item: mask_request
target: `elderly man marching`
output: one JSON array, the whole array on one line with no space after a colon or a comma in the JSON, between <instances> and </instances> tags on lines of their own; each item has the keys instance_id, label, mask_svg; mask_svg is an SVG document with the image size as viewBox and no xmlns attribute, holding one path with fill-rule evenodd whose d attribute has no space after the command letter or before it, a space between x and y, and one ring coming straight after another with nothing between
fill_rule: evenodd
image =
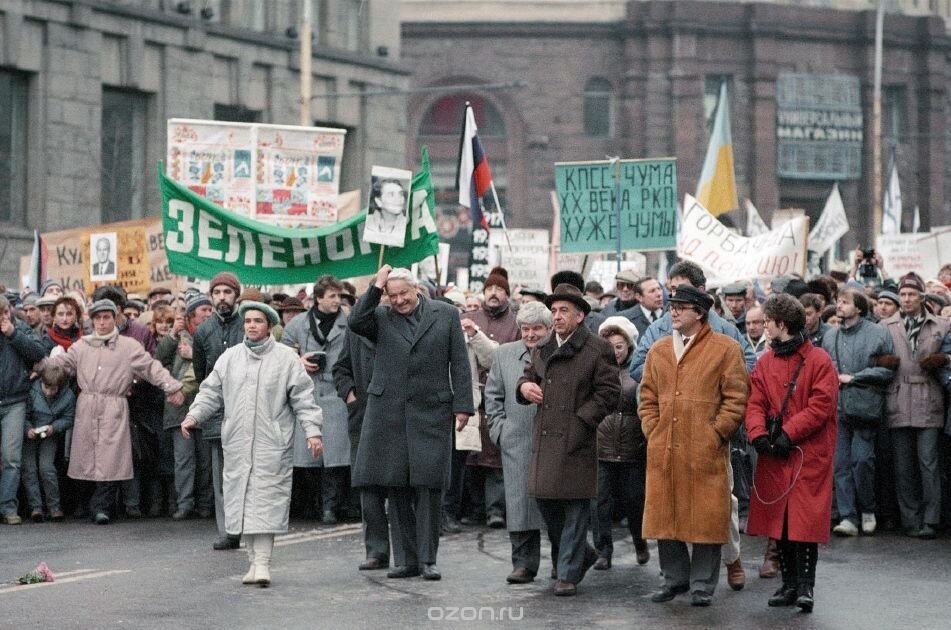
<instances>
[{"instance_id":1,"label":"elderly man marching","mask_svg":"<svg viewBox=\"0 0 951 630\"><path fill-rule=\"evenodd\" d=\"M590 516L591 499L597 497L597 426L618 403L620 387L613 350L607 341L593 334L582 324L591 307L575 285L561 284L544 301L552 311L553 333L533 350L530 361L517 385L517 401L522 405L538 404L533 427L533 447L529 475L529 495L535 498L546 524L557 576L553 594L561 596L575 596L577 585L597 559L597 551L585 542Z\"/></svg>"},{"instance_id":2,"label":"elderly man marching","mask_svg":"<svg viewBox=\"0 0 951 630\"><path fill-rule=\"evenodd\" d=\"M532 302L521 305L516 320L522 339L501 345L495 353L485 385L484 402L490 439L501 449L507 519L506 523L512 547L513 570L506 580L512 584L528 583L534 580L540 565L540 531L545 524L535 501L530 498L528 492L529 469L532 455L532 432L537 405L519 405L516 400L516 384L530 361L532 350L549 334L552 324L552 313L541 302Z\"/></svg>"},{"instance_id":3,"label":"elderly man marching","mask_svg":"<svg viewBox=\"0 0 951 630\"><path fill-rule=\"evenodd\" d=\"M388 488L393 536L402 542L401 548L394 547L397 566L387 574L389 578L409 578L421 575L428 580L440 580L441 575L436 564L439 537L442 493L447 479L454 417L457 429L463 427L474 412L469 360L458 312L454 306L422 297L416 290L417 281L410 271L384 265L378 272L375 281L354 308L349 323L351 330L376 344L373 373L367 389L368 399L353 475L353 487L383 486ZM384 289L389 296L390 306L379 306Z\"/></svg>"},{"instance_id":4,"label":"elderly man marching","mask_svg":"<svg viewBox=\"0 0 951 630\"><path fill-rule=\"evenodd\" d=\"M731 515L731 489L729 483L729 441L742 420L748 393L748 380L741 346L728 336L713 332L707 320L713 300L706 292L682 283L670 299L673 334L657 341L650 349L644 368L639 413L647 442L646 498L642 536L657 540L660 564L665 580L664 586L651 597L654 602L665 602L691 589L693 606L708 606L718 581L721 546L727 542ZM688 552L687 543L692 543L692 554Z\"/></svg>"},{"instance_id":5,"label":"elderly man marching","mask_svg":"<svg viewBox=\"0 0 951 630\"><path fill-rule=\"evenodd\" d=\"M291 489L295 418L307 437L307 445L314 457L321 455L321 411L314 401L313 384L293 349L275 342L270 330L280 322L277 314L269 305L245 300L239 308L239 316L244 322L245 342L227 350L217 361L213 370L204 381L181 427L184 437L190 437L190 431L224 411L221 433L223 453L223 489L226 532L232 536L244 536L251 567L241 581L245 584L270 585L270 562L275 533L287 532Z\"/></svg>"}]
</instances>

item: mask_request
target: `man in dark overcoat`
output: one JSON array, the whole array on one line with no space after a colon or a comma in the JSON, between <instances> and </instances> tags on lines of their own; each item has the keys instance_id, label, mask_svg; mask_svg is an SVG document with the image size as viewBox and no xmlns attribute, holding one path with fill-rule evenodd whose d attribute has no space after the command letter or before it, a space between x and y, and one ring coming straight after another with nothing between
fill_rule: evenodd
<instances>
[{"instance_id":1,"label":"man in dark overcoat","mask_svg":"<svg viewBox=\"0 0 951 630\"><path fill-rule=\"evenodd\" d=\"M436 565L440 520L440 503L447 476L454 416L457 430L462 428L474 412L468 355L458 312L454 306L421 297L417 291L417 281L410 271L384 265L379 271L375 281L353 310L349 324L351 330L376 344L373 375L367 389L367 405L353 475L353 486L387 486L393 534L402 544L396 567L387 574L392 578L405 578L422 574L425 579L438 580L441 576ZM384 289L390 300L390 306L379 306Z\"/></svg>"},{"instance_id":2,"label":"man in dark overcoat","mask_svg":"<svg viewBox=\"0 0 951 630\"><path fill-rule=\"evenodd\" d=\"M591 500L597 496L597 425L619 404L620 388L612 346L605 340L591 333L583 323L591 307L574 285L562 284L544 301L552 313L553 333L533 350L531 359L517 385L517 402L538 405L534 423L532 456L529 472L529 495L536 499L547 528L558 578L554 588L555 595L570 596L576 594L576 586L597 559L597 552L586 542Z\"/></svg>"}]
</instances>

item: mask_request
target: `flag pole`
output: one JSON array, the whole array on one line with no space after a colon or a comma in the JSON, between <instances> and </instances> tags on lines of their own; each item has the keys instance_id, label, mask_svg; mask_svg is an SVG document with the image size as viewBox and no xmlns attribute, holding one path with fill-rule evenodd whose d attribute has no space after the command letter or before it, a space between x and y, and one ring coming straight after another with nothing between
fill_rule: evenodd
<instances>
[{"instance_id":1,"label":"flag pole","mask_svg":"<svg viewBox=\"0 0 951 630\"><path fill-rule=\"evenodd\" d=\"M494 202L501 221L503 233L504 234L509 251L511 253L512 248L503 213L498 197L495 185L494 184L494 180L490 180L490 186L492 193Z\"/></svg>"},{"instance_id":2,"label":"flag pole","mask_svg":"<svg viewBox=\"0 0 951 630\"><path fill-rule=\"evenodd\" d=\"M882 233L883 219L882 178L881 155L881 85L882 79L883 43L884 0L878 0L876 10L873 86L872 154L873 204L873 226L872 243Z\"/></svg>"},{"instance_id":3,"label":"flag pole","mask_svg":"<svg viewBox=\"0 0 951 630\"><path fill-rule=\"evenodd\" d=\"M378 261L378 269L383 267L383 263L384 253L385 249L385 245L380 244L380 249Z\"/></svg>"},{"instance_id":4,"label":"flag pole","mask_svg":"<svg viewBox=\"0 0 951 630\"><path fill-rule=\"evenodd\" d=\"M439 255L437 251L437 254L434 254L434 259L436 278L436 285L437 289L442 289L441 282L441 275L439 263Z\"/></svg>"}]
</instances>

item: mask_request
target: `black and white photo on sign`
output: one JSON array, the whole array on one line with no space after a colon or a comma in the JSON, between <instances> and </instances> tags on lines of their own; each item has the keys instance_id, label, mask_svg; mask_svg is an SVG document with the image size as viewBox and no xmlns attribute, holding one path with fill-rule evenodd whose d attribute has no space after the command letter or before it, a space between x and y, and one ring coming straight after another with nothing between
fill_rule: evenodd
<instances>
[{"instance_id":1,"label":"black and white photo on sign","mask_svg":"<svg viewBox=\"0 0 951 630\"><path fill-rule=\"evenodd\" d=\"M373 166L371 174L371 188L369 198L367 219L365 225L363 238L365 242L394 247L403 247L407 222L409 203L409 194L412 176L412 171L378 166Z\"/></svg>"},{"instance_id":2,"label":"black and white photo on sign","mask_svg":"<svg viewBox=\"0 0 951 630\"><path fill-rule=\"evenodd\" d=\"M102 280L117 280L117 236L115 232L107 233L94 233L90 235L90 278L95 281Z\"/></svg>"}]
</instances>

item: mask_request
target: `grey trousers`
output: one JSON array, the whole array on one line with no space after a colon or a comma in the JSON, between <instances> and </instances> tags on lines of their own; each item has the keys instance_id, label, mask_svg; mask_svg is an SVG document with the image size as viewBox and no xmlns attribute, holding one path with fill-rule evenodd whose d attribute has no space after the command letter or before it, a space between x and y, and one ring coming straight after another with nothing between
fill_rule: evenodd
<instances>
[{"instance_id":1,"label":"grey trousers","mask_svg":"<svg viewBox=\"0 0 951 630\"><path fill-rule=\"evenodd\" d=\"M191 439L185 439L179 428L170 429L174 455L174 482L178 509L190 512L197 508L210 510L213 506L212 469L210 444L201 438L200 430L194 430Z\"/></svg>"},{"instance_id":2,"label":"grey trousers","mask_svg":"<svg viewBox=\"0 0 951 630\"><path fill-rule=\"evenodd\" d=\"M397 566L418 567L424 564L435 564L437 555L440 531L442 488L435 488L402 486L388 488L388 496L390 508L390 522L393 533L393 556Z\"/></svg>"},{"instance_id":3,"label":"grey trousers","mask_svg":"<svg viewBox=\"0 0 951 630\"><path fill-rule=\"evenodd\" d=\"M918 429L912 428L892 428L892 440L898 500L902 523L904 529L918 529L923 524L934 526L938 524L940 517L941 484L938 451L939 428Z\"/></svg>"},{"instance_id":4,"label":"grey trousers","mask_svg":"<svg viewBox=\"0 0 951 630\"><path fill-rule=\"evenodd\" d=\"M539 530L528 530L524 531L510 531L509 535L512 548L512 561L513 569L524 568L536 575L540 565L540 544L541 536Z\"/></svg>"},{"instance_id":5,"label":"grey trousers","mask_svg":"<svg viewBox=\"0 0 951 630\"><path fill-rule=\"evenodd\" d=\"M556 568L558 579L575 584L582 580L582 566L589 547L586 538L591 511L591 499L535 499L546 525L551 546L552 561Z\"/></svg>"},{"instance_id":6,"label":"grey trousers","mask_svg":"<svg viewBox=\"0 0 951 630\"><path fill-rule=\"evenodd\" d=\"M388 489L381 486L368 486L359 488L360 496L366 554L366 558L376 558L388 562L390 558L389 523L386 511L386 501ZM393 547L397 547L399 542L394 535ZM394 557L403 555L394 553Z\"/></svg>"},{"instance_id":7,"label":"grey trousers","mask_svg":"<svg viewBox=\"0 0 951 630\"><path fill-rule=\"evenodd\" d=\"M55 435L44 439L28 439L24 437L22 445L21 472L22 483L26 492L29 505L31 511L42 511L44 494L49 512L61 511L57 471L55 465L55 457L57 449L57 439ZM42 495L40 487L42 481Z\"/></svg>"},{"instance_id":8,"label":"grey trousers","mask_svg":"<svg viewBox=\"0 0 951 630\"><path fill-rule=\"evenodd\" d=\"M209 440L209 444L211 449L212 475L216 524L219 537L224 537L228 535L225 528L225 520L223 496L223 449L221 439Z\"/></svg>"},{"instance_id":9,"label":"grey trousers","mask_svg":"<svg viewBox=\"0 0 951 630\"><path fill-rule=\"evenodd\" d=\"M687 543L676 540L658 540L658 547L660 567L663 573L666 587L681 587L689 584L690 591L713 594L719 579L721 552L721 544L691 544L692 552L688 550Z\"/></svg>"}]
</instances>

